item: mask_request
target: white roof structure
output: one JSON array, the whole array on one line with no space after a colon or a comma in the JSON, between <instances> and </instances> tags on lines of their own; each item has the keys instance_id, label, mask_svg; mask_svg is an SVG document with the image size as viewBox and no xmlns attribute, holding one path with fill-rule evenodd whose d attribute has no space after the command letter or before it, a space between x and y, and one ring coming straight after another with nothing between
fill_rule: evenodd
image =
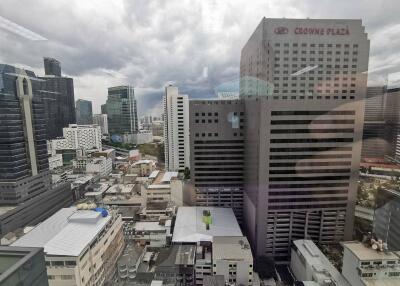
<instances>
[{"instance_id":1,"label":"white roof structure","mask_svg":"<svg viewBox=\"0 0 400 286\"><path fill-rule=\"evenodd\" d=\"M158 170L154 170L149 176L149 177L147 178L152 179L156 178L160 171Z\"/></svg>"},{"instance_id":2,"label":"white roof structure","mask_svg":"<svg viewBox=\"0 0 400 286\"><path fill-rule=\"evenodd\" d=\"M172 241L175 243L180 243L187 242L196 243L200 241L213 241L213 237L220 236L243 236L235 216L231 208L213 207L179 207L177 214ZM209 210L211 214L211 223L209 226L209 230L206 229L206 225L203 221L203 210Z\"/></svg>"},{"instance_id":3,"label":"white roof structure","mask_svg":"<svg viewBox=\"0 0 400 286\"><path fill-rule=\"evenodd\" d=\"M77 210L75 206L68 208L63 208L22 237L12 244L12 246L31 247L43 247L46 255L73 256L77 258L96 237L105 226L112 216L102 217L101 213L91 210Z\"/></svg>"},{"instance_id":4,"label":"white roof structure","mask_svg":"<svg viewBox=\"0 0 400 286\"><path fill-rule=\"evenodd\" d=\"M164 225L159 225L161 224L157 221L140 221L135 223L134 227L136 231L164 231L169 228L170 228L171 224L167 225L167 223Z\"/></svg>"},{"instance_id":5,"label":"white roof structure","mask_svg":"<svg viewBox=\"0 0 400 286\"><path fill-rule=\"evenodd\" d=\"M327 279L333 279L337 285L346 286L350 286L350 285L340 272L336 269L328 259L311 240L306 240L300 239L293 242L298 250L302 255L305 259L306 263L312 267L314 272L313 275L319 281L323 281Z\"/></svg>"},{"instance_id":6,"label":"white roof structure","mask_svg":"<svg viewBox=\"0 0 400 286\"><path fill-rule=\"evenodd\" d=\"M178 176L178 172L165 172L165 173L162 179L161 178L161 182L170 182L172 178L176 177Z\"/></svg>"}]
</instances>

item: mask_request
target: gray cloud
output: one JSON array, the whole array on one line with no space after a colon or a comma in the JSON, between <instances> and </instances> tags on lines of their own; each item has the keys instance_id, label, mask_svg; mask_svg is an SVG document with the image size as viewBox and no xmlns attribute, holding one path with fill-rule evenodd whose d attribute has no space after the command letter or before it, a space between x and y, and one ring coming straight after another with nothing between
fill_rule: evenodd
<instances>
[{"instance_id":1,"label":"gray cloud","mask_svg":"<svg viewBox=\"0 0 400 286\"><path fill-rule=\"evenodd\" d=\"M43 74L42 63L42 56L51 56L61 60L64 74L74 77L76 98L95 98L95 111L99 113L99 107L106 99L107 87L119 84L131 84L137 87L139 113L159 112L163 86L172 81L179 86L182 92L194 97L212 97L214 88L223 82L237 79L239 75L240 50L263 17L362 18L371 41L370 70L377 70L370 74L370 82L383 82L387 73L398 71L400 64L400 41L397 36L400 29L398 18L400 2L393 0L376 1L362 0L319 0L298 1L290 0L240 0L234 1L198 0L177 0L161 1L157 0L81 1L22 0L18 1L2 0L0 4L0 15L45 37L48 41L33 42L4 30L0 30L0 61L30 68L39 74Z\"/></svg>"}]
</instances>

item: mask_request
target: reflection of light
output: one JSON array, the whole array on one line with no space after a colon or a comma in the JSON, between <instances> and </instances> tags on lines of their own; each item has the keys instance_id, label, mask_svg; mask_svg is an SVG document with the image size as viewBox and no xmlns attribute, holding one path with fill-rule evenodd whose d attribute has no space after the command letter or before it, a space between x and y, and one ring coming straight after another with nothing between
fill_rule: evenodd
<instances>
[{"instance_id":1,"label":"reflection of light","mask_svg":"<svg viewBox=\"0 0 400 286\"><path fill-rule=\"evenodd\" d=\"M290 75L293 76L297 76L312 70L318 67L318 65L314 65L316 66L308 66Z\"/></svg>"},{"instance_id":2,"label":"reflection of light","mask_svg":"<svg viewBox=\"0 0 400 286\"><path fill-rule=\"evenodd\" d=\"M38 41L47 40L47 39L40 35L21 26L11 21L0 16L0 28L2 28L5 30L9 31L25 38L29 40L36 41Z\"/></svg>"}]
</instances>

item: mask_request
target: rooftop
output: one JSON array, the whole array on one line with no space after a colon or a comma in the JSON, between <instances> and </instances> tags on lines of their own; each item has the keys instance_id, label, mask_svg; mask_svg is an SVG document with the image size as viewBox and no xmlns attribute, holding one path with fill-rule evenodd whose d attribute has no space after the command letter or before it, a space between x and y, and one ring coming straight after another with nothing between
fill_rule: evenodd
<instances>
[{"instance_id":1,"label":"rooftop","mask_svg":"<svg viewBox=\"0 0 400 286\"><path fill-rule=\"evenodd\" d=\"M336 283L336 285L349 286L351 285L347 281L342 275L332 264L328 259L311 240L301 240L303 239L294 241L294 244L299 252L300 252L306 261L308 265L312 266L315 272L315 276L319 281L323 281L325 279L333 279Z\"/></svg>"},{"instance_id":2,"label":"rooftop","mask_svg":"<svg viewBox=\"0 0 400 286\"><path fill-rule=\"evenodd\" d=\"M343 242L342 245L350 251L360 260L386 260L390 259L390 260L394 259L395 260L399 259L399 255L398 255L394 252L390 252L378 251L366 246L363 244L357 241L351 241L349 242Z\"/></svg>"},{"instance_id":3,"label":"rooftop","mask_svg":"<svg viewBox=\"0 0 400 286\"><path fill-rule=\"evenodd\" d=\"M195 243L201 241L213 241L213 238L217 236L243 236L235 216L231 208L213 207L179 207L178 210L175 225L173 236L173 242L177 243L182 242L190 242ZM211 222L207 231L206 226L203 220L203 210L209 210L211 214Z\"/></svg>"},{"instance_id":4,"label":"rooftop","mask_svg":"<svg viewBox=\"0 0 400 286\"><path fill-rule=\"evenodd\" d=\"M234 260L238 260L253 261L253 258L251 250L250 245L246 237L219 236L214 238L213 243L213 260L217 259Z\"/></svg>"},{"instance_id":5,"label":"rooftop","mask_svg":"<svg viewBox=\"0 0 400 286\"><path fill-rule=\"evenodd\" d=\"M134 227L136 231L165 231L168 227L169 226L170 228L170 219L168 224L166 221L165 225L161 225L158 221L142 221L136 222Z\"/></svg>"},{"instance_id":6,"label":"rooftop","mask_svg":"<svg viewBox=\"0 0 400 286\"><path fill-rule=\"evenodd\" d=\"M38 225L32 230L12 244L12 246L31 247L43 247L46 255L75 256L79 256L85 249L96 237L110 220L112 216L102 217L100 212L96 212L92 210L79 210L75 207L61 209L55 214Z\"/></svg>"}]
</instances>

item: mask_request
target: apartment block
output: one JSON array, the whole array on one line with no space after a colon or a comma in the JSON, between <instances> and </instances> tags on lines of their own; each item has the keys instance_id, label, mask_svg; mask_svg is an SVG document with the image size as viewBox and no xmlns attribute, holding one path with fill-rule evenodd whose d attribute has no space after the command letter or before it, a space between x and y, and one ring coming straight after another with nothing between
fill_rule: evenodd
<instances>
[{"instance_id":1,"label":"apartment block","mask_svg":"<svg viewBox=\"0 0 400 286\"><path fill-rule=\"evenodd\" d=\"M188 95L179 94L177 87L171 86L167 86L165 89L165 94L163 98L164 116L164 132L165 164L167 171L183 171L190 166L189 137L189 116Z\"/></svg>"}]
</instances>

